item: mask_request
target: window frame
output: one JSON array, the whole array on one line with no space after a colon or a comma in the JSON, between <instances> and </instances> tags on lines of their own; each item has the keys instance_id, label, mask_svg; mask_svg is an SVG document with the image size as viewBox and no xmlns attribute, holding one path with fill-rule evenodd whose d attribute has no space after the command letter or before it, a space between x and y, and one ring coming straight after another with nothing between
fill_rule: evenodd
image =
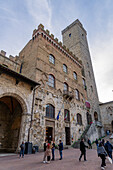
<instances>
[{"instance_id":1,"label":"window frame","mask_svg":"<svg viewBox=\"0 0 113 170\"><path fill-rule=\"evenodd\" d=\"M82 115L79 113L77 113L77 124L82 125Z\"/></svg>"},{"instance_id":2,"label":"window frame","mask_svg":"<svg viewBox=\"0 0 113 170\"><path fill-rule=\"evenodd\" d=\"M70 122L70 111L68 109L64 109L64 118L65 120L63 121ZM66 119L65 118L68 111L68 115Z\"/></svg>"},{"instance_id":3,"label":"window frame","mask_svg":"<svg viewBox=\"0 0 113 170\"><path fill-rule=\"evenodd\" d=\"M67 65L63 64L63 73L64 71L67 75L68 71Z\"/></svg>"},{"instance_id":4,"label":"window frame","mask_svg":"<svg viewBox=\"0 0 113 170\"><path fill-rule=\"evenodd\" d=\"M46 103L46 117L48 118L55 119L55 108L52 104L48 103L47 105Z\"/></svg>"},{"instance_id":5,"label":"window frame","mask_svg":"<svg viewBox=\"0 0 113 170\"><path fill-rule=\"evenodd\" d=\"M51 54L49 54L49 62L53 64L54 66L55 64L55 57Z\"/></svg>"},{"instance_id":6,"label":"window frame","mask_svg":"<svg viewBox=\"0 0 113 170\"><path fill-rule=\"evenodd\" d=\"M68 91L69 89L69 87L67 83L65 81L64 84L64 91ZM66 90L65 88L66 86Z\"/></svg>"},{"instance_id":7,"label":"window frame","mask_svg":"<svg viewBox=\"0 0 113 170\"><path fill-rule=\"evenodd\" d=\"M75 96L76 100L80 101L80 93L78 89L75 89Z\"/></svg>"},{"instance_id":8,"label":"window frame","mask_svg":"<svg viewBox=\"0 0 113 170\"><path fill-rule=\"evenodd\" d=\"M48 79L48 84L50 87L55 88L55 77L51 74L49 74Z\"/></svg>"},{"instance_id":9,"label":"window frame","mask_svg":"<svg viewBox=\"0 0 113 170\"><path fill-rule=\"evenodd\" d=\"M75 72L73 72L74 80L77 80L77 73Z\"/></svg>"}]
</instances>

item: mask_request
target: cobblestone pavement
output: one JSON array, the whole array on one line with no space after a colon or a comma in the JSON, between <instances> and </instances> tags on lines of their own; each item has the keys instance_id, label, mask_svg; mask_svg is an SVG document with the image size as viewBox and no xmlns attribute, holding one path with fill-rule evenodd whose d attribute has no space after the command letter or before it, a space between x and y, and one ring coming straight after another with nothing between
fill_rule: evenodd
<instances>
[{"instance_id":1,"label":"cobblestone pavement","mask_svg":"<svg viewBox=\"0 0 113 170\"><path fill-rule=\"evenodd\" d=\"M44 169L49 170L100 170L101 159L99 158L98 158L96 150L93 149L87 150L87 161L85 162L83 161L83 157L81 162L78 161L78 156L79 158L80 153L79 149L75 149L71 148L69 149L63 150L63 159L61 160L59 160L59 153L57 149L55 152L55 161L51 161L51 163L49 164L45 164L42 162L43 158L43 152L40 152L35 154L29 155L25 155L25 157L20 159L18 155L8 156L4 157L0 157L0 170L46 170ZM113 170L113 164L111 165L106 159L107 167L104 169L109 170Z\"/></svg>"}]
</instances>

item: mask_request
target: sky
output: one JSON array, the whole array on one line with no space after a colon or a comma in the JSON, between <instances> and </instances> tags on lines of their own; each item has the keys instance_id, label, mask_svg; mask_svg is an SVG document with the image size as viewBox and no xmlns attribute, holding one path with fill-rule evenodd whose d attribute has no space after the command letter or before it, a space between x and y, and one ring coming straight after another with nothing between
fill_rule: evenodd
<instances>
[{"instance_id":1,"label":"sky","mask_svg":"<svg viewBox=\"0 0 113 170\"><path fill-rule=\"evenodd\" d=\"M113 40L113 0L53 0L17 0L19 1L13 0L0 0L0 50L3 50L7 52L7 56L11 55L15 56L19 54L22 49L32 37L33 30L37 28L40 23L42 23L46 29L50 30L50 32L61 41L62 41L61 31L77 19L79 19L83 26L87 32L87 36L93 67L97 88L99 98L100 102L108 102L113 100Z\"/></svg>"}]
</instances>

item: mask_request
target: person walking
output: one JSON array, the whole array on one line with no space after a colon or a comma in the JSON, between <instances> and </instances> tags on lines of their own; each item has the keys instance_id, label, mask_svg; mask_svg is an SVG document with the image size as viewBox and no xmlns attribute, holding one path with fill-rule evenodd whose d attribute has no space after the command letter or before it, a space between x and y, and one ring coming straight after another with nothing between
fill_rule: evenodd
<instances>
[{"instance_id":1,"label":"person walking","mask_svg":"<svg viewBox=\"0 0 113 170\"><path fill-rule=\"evenodd\" d=\"M92 147L90 139L88 137L88 141L89 149L92 149Z\"/></svg>"},{"instance_id":2,"label":"person walking","mask_svg":"<svg viewBox=\"0 0 113 170\"><path fill-rule=\"evenodd\" d=\"M89 147L84 144L84 139L81 139L80 146L81 156L80 154L79 160L80 162L82 157L84 154L84 161L88 161L86 159L86 146L87 148Z\"/></svg>"},{"instance_id":3,"label":"person walking","mask_svg":"<svg viewBox=\"0 0 113 170\"><path fill-rule=\"evenodd\" d=\"M60 158L59 160L62 160L62 153L63 147L63 143L60 139L59 142L59 146L58 144L59 148Z\"/></svg>"},{"instance_id":4,"label":"person walking","mask_svg":"<svg viewBox=\"0 0 113 170\"><path fill-rule=\"evenodd\" d=\"M45 138L44 148L44 152L43 163L46 163L46 150L48 142L47 138L46 140Z\"/></svg>"},{"instance_id":5,"label":"person walking","mask_svg":"<svg viewBox=\"0 0 113 170\"><path fill-rule=\"evenodd\" d=\"M54 154L55 150L55 143L53 139L52 148L52 160L56 159L55 158L55 152Z\"/></svg>"},{"instance_id":6,"label":"person walking","mask_svg":"<svg viewBox=\"0 0 113 170\"><path fill-rule=\"evenodd\" d=\"M102 140L102 144L104 147L105 143L105 140L103 138Z\"/></svg>"},{"instance_id":7,"label":"person walking","mask_svg":"<svg viewBox=\"0 0 113 170\"><path fill-rule=\"evenodd\" d=\"M98 147L97 146L97 151L98 157L100 157L102 161L101 165L101 169L103 169L104 170L106 166L105 160L107 155L107 153L104 147L102 142L101 141Z\"/></svg>"},{"instance_id":8,"label":"person walking","mask_svg":"<svg viewBox=\"0 0 113 170\"><path fill-rule=\"evenodd\" d=\"M105 143L105 149L109 157L112 159L112 151L113 147L111 143L108 141Z\"/></svg>"},{"instance_id":9,"label":"person walking","mask_svg":"<svg viewBox=\"0 0 113 170\"><path fill-rule=\"evenodd\" d=\"M95 141L97 148L99 144L98 143L98 139L97 140L97 137Z\"/></svg>"},{"instance_id":10,"label":"person walking","mask_svg":"<svg viewBox=\"0 0 113 170\"><path fill-rule=\"evenodd\" d=\"M50 163L51 157L51 146L49 142L47 145L46 154L47 158L47 162L45 163Z\"/></svg>"},{"instance_id":11,"label":"person walking","mask_svg":"<svg viewBox=\"0 0 113 170\"><path fill-rule=\"evenodd\" d=\"M23 140L22 143L20 146L21 150L20 151L20 159L22 154L22 158L24 158L24 155L25 145Z\"/></svg>"}]
</instances>

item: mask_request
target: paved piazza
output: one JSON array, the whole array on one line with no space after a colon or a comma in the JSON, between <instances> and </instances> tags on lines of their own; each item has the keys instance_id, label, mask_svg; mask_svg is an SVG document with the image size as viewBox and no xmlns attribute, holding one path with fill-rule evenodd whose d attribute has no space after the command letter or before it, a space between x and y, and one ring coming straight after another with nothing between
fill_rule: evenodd
<instances>
[{"instance_id":1,"label":"paved piazza","mask_svg":"<svg viewBox=\"0 0 113 170\"><path fill-rule=\"evenodd\" d=\"M87 150L87 162L84 162L83 159L80 163L78 160L80 153L79 149L75 149L72 148L68 149L63 150L63 160L59 160L59 153L57 149L55 152L55 161L51 161L51 163L49 164L43 164L42 162L43 156L43 152L39 152L35 154L29 155L25 155L25 157L20 159L18 155L5 156L1 156L0 159L0 170L38 170L46 170L44 169L51 170L99 170L100 168L101 160L102 159L98 158L96 150L92 149L93 150ZM113 165L111 165L106 159L107 167L104 169L109 170L113 170Z\"/></svg>"}]
</instances>

